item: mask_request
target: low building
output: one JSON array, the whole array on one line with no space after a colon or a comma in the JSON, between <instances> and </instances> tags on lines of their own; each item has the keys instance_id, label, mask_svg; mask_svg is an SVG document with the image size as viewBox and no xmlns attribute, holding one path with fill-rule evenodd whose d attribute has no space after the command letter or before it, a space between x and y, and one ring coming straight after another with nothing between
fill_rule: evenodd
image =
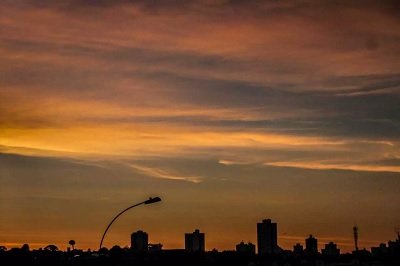
<instances>
[{"instance_id":1,"label":"low building","mask_svg":"<svg viewBox=\"0 0 400 266\"><path fill-rule=\"evenodd\" d=\"M255 245L250 242L247 243L247 244L242 241L240 243L236 245L236 250L238 253L255 254L256 249Z\"/></svg>"},{"instance_id":2,"label":"low building","mask_svg":"<svg viewBox=\"0 0 400 266\"><path fill-rule=\"evenodd\" d=\"M338 249L336 244L332 242L327 243L329 244L325 244L325 248L323 249L322 250L322 254L325 256L339 256L340 254L340 249Z\"/></svg>"},{"instance_id":3,"label":"low building","mask_svg":"<svg viewBox=\"0 0 400 266\"><path fill-rule=\"evenodd\" d=\"M162 251L162 246L164 246L160 243L156 244L148 244L148 250L151 252L157 252Z\"/></svg>"},{"instance_id":4,"label":"low building","mask_svg":"<svg viewBox=\"0 0 400 266\"><path fill-rule=\"evenodd\" d=\"M293 246L293 253L296 255L302 255L304 251L303 246L299 243L297 243L297 244Z\"/></svg>"},{"instance_id":5,"label":"low building","mask_svg":"<svg viewBox=\"0 0 400 266\"><path fill-rule=\"evenodd\" d=\"M142 252L148 250L148 234L145 232L141 230L138 231L131 234L131 247L133 250Z\"/></svg>"},{"instance_id":6,"label":"low building","mask_svg":"<svg viewBox=\"0 0 400 266\"><path fill-rule=\"evenodd\" d=\"M205 235L204 233L200 233L200 231L201 230L197 229L192 233L186 233L185 236L185 249L186 251L197 252L204 252L205 250Z\"/></svg>"}]
</instances>

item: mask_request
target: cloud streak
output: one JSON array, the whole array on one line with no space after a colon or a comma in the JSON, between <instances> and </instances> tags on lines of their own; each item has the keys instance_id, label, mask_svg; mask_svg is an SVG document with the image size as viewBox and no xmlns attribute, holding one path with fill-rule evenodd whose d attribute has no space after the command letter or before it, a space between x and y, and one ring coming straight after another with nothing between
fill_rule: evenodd
<instances>
[{"instance_id":1,"label":"cloud streak","mask_svg":"<svg viewBox=\"0 0 400 266\"><path fill-rule=\"evenodd\" d=\"M201 177L191 176L185 176L172 173L170 171L166 171L166 170L148 167L143 166L135 164L128 164L128 166L143 174L147 175L151 177L165 179L173 180L184 181L195 183L199 183L203 181Z\"/></svg>"}]
</instances>

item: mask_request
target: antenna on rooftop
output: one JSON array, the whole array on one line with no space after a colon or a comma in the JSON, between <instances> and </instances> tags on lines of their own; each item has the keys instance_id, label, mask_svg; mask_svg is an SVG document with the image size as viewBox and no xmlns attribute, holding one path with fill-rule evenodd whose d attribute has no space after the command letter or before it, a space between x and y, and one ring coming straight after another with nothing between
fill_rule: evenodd
<instances>
[{"instance_id":1,"label":"antenna on rooftop","mask_svg":"<svg viewBox=\"0 0 400 266\"><path fill-rule=\"evenodd\" d=\"M354 243L355 245L355 251L358 251L358 227L356 224L353 228Z\"/></svg>"}]
</instances>

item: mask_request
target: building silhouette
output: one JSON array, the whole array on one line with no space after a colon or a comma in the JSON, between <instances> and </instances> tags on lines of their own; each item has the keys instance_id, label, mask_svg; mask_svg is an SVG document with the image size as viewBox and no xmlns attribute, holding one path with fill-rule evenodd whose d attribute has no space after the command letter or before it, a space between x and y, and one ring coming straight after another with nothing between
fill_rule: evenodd
<instances>
[{"instance_id":1,"label":"building silhouette","mask_svg":"<svg viewBox=\"0 0 400 266\"><path fill-rule=\"evenodd\" d=\"M311 235L309 235L309 237L305 240L306 244L306 253L310 255L317 254L318 254L318 240Z\"/></svg>"},{"instance_id":2,"label":"building silhouette","mask_svg":"<svg viewBox=\"0 0 400 266\"><path fill-rule=\"evenodd\" d=\"M197 229L192 233L186 233L185 236L185 250L193 252L204 252L205 250L205 235L204 233L200 233L200 231L201 230Z\"/></svg>"},{"instance_id":3,"label":"building silhouette","mask_svg":"<svg viewBox=\"0 0 400 266\"><path fill-rule=\"evenodd\" d=\"M371 247L371 253L375 256L389 255L400 254L400 235L398 232L397 235L397 239L393 241L393 240L388 241L388 244L382 243L377 247Z\"/></svg>"},{"instance_id":4,"label":"building silhouette","mask_svg":"<svg viewBox=\"0 0 400 266\"><path fill-rule=\"evenodd\" d=\"M272 224L271 219L264 219L261 223L257 223L257 236L258 254L275 254L278 252L279 248L277 244L277 223L273 223Z\"/></svg>"},{"instance_id":5,"label":"building silhouette","mask_svg":"<svg viewBox=\"0 0 400 266\"><path fill-rule=\"evenodd\" d=\"M325 248L323 249L322 250L322 254L326 256L339 256L340 254L340 249L338 249L336 244L332 242L327 243L329 244L325 244Z\"/></svg>"},{"instance_id":6,"label":"building silhouette","mask_svg":"<svg viewBox=\"0 0 400 266\"><path fill-rule=\"evenodd\" d=\"M388 251L392 254L400 254L400 234L398 231L397 233L397 239L393 241L389 241L388 244Z\"/></svg>"},{"instance_id":7,"label":"building silhouette","mask_svg":"<svg viewBox=\"0 0 400 266\"><path fill-rule=\"evenodd\" d=\"M158 252L162 251L162 249L163 245L160 243L156 243L158 244L148 244L148 250L151 252Z\"/></svg>"},{"instance_id":8,"label":"building silhouette","mask_svg":"<svg viewBox=\"0 0 400 266\"><path fill-rule=\"evenodd\" d=\"M141 230L138 231L131 234L131 247L133 250L142 252L148 250L148 234L145 232Z\"/></svg>"},{"instance_id":9,"label":"building silhouette","mask_svg":"<svg viewBox=\"0 0 400 266\"><path fill-rule=\"evenodd\" d=\"M303 246L299 243L295 243L297 244L293 246L293 253L297 255L299 255L303 254Z\"/></svg>"},{"instance_id":10,"label":"building silhouette","mask_svg":"<svg viewBox=\"0 0 400 266\"><path fill-rule=\"evenodd\" d=\"M380 256L387 255L388 253L388 249L385 243L381 243L378 247L371 247L371 254L374 256ZM358 253L358 250L355 252L353 253Z\"/></svg>"},{"instance_id":11,"label":"building silhouette","mask_svg":"<svg viewBox=\"0 0 400 266\"><path fill-rule=\"evenodd\" d=\"M242 241L240 243L236 245L236 250L238 253L255 254L255 245L250 242L247 243L247 244Z\"/></svg>"}]
</instances>

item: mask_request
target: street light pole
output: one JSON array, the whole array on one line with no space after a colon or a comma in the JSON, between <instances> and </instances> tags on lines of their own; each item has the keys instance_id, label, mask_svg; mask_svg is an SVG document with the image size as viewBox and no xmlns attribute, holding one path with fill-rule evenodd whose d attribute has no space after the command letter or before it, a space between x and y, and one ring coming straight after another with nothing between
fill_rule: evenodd
<instances>
[{"instance_id":1,"label":"street light pole","mask_svg":"<svg viewBox=\"0 0 400 266\"><path fill-rule=\"evenodd\" d=\"M148 200L135 204L125 209L116 215L108 225L101 239L100 245L99 248L99 252L102 247L103 241L107 232L115 220L125 212L137 206L144 204L150 204L155 203L161 201L161 199L160 197L156 197L152 198L150 197Z\"/></svg>"}]
</instances>

